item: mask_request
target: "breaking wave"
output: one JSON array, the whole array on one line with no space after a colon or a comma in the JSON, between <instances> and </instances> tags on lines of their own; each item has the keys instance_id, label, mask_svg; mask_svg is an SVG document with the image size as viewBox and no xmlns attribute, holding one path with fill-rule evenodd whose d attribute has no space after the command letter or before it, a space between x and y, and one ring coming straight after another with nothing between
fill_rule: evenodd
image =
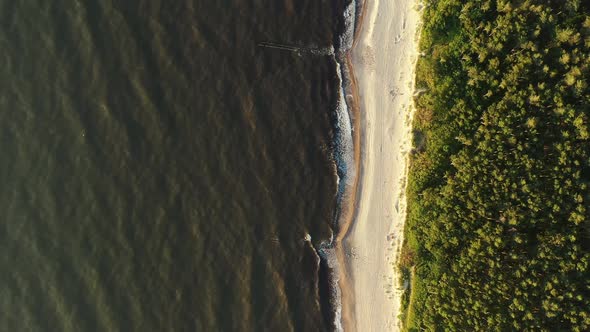
<instances>
[{"instance_id":1,"label":"breaking wave","mask_svg":"<svg viewBox=\"0 0 590 332\"><path fill-rule=\"evenodd\" d=\"M352 48L354 40L354 35L356 24L357 0L352 0L346 8L343 13L344 17L344 28L342 33L339 37L340 44L339 51L342 52L348 52Z\"/></svg>"},{"instance_id":2,"label":"breaking wave","mask_svg":"<svg viewBox=\"0 0 590 332\"><path fill-rule=\"evenodd\" d=\"M338 284L340 280L340 274L338 261L336 255L334 246L331 244L326 247L318 249L318 253L321 262L325 264L327 268L327 278L329 278L330 284L329 297L330 295L329 301L333 311L334 320L333 322L335 331L339 332L343 332L342 319L342 313L341 290Z\"/></svg>"},{"instance_id":3,"label":"breaking wave","mask_svg":"<svg viewBox=\"0 0 590 332\"><path fill-rule=\"evenodd\" d=\"M352 100L352 77L347 64L347 58L353 46L357 19L357 15L361 12L358 0L352 0L346 7L343 13L344 22L342 32L338 38L338 46L336 51L331 53L334 60L339 81L339 96L335 111L334 134L334 157L337 173L337 187L336 206L333 224L334 233L339 234L341 226L342 218L346 217L344 213L351 202L352 195L355 188L356 172L354 143L353 136L353 126L354 114L348 100ZM333 325L335 330L339 332L343 331L342 320L342 291L339 286L340 276L339 266L336 252L337 242L332 235L329 241L321 243L317 251L320 260L326 266L328 271L327 276L330 287L329 294L329 300L333 313Z\"/></svg>"}]
</instances>

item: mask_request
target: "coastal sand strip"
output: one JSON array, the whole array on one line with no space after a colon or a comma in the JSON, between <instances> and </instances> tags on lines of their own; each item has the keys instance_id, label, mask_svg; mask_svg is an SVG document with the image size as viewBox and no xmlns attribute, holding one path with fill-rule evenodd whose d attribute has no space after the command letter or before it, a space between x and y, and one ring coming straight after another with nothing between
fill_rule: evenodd
<instances>
[{"instance_id":1,"label":"coastal sand strip","mask_svg":"<svg viewBox=\"0 0 590 332\"><path fill-rule=\"evenodd\" d=\"M360 331L367 332L396 331L400 329L399 315L401 296L397 263L402 242L406 210L405 191L408 157L411 147L411 135L412 97L414 85L414 68L418 53L419 12L417 3L413 0L366 0L363 23L353 50L352 58L360 111L360 130L361 137L359 186L356 201L355 219L343 240L343 249L346 266L342 273L347 285L342 285L344 320L344 331Z\"/></svg>"}]
</instances>

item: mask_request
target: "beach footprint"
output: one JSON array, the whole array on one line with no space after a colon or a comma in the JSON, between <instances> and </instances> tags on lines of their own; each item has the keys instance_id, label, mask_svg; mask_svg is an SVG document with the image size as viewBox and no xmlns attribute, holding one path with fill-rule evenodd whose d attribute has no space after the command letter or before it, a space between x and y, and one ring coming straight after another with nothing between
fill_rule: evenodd
<instances>
[{"instance_id":1,"label":"beach footprint","mask_svg":"<svg viewBox=\"0 0 590 332\"><path fill-rule=\"evenodd\" d=\"M361 56L361 60L364 65L368 67L371 71L374 71L375 69L376 62L375 57L375 53L372 47L368 45L363 48Z\"/></svg>"}]
</instances>

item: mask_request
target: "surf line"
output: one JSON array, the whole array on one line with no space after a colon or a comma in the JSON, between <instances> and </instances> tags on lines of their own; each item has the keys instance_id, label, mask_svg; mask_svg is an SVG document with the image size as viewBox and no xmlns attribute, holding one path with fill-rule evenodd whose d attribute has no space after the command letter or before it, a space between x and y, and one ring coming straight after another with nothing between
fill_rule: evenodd
<instances>
[{"instance_id":1,"label":"surf line","mask_svg":"<svg viewBox=\"0 0 590 332\"><path fill-rule=\"evenodd\" d=\"M336 165L337 186L336 205L333 221L333 231L336 235L329 240L321 244L317 250L318 255L330 270L328 275L330 288L330 302L334 318L333 325L334 329L339 332L344 331L344 327L354 327L352 320L354 309L350 281L350 277L347 272L347 254L342 242L353 222L359 179L360 157L360 114L357 85L352 66L351 53L357 39L355 37L360 29L363 14L364 0L351 0L343 13L343 29L338 38L338 44L333 56L339 81L339 97L335 112L336 117L334 125L334 158Z\"/></svg>"},{"instance_id":2,"label":"surf line","mask_svg":"<svg viewBox=\"0 0 590 332\"><path fill-rule=\"evenodd\" d=\"M356 199L358 189L360 160L360 112L357 86L352 66L351 51L355 45L362 21L365 0L351 0L343 11L341 32L338 34L337 45L324 48L294 45L265 41L258 43L258 47L294 53L300 55L332 56L338 78L338 100L336 104L334 127L334 146L333 155L336 167L337 190L336 197L336 205L332 223L332 234L329 240L323 241L316 247L311 241L311 236L307 234L304 240L313 247L318 257L318 274L323 264L328 269L326 275L329 286L329 297L328 301L330 313L333 318L332 325L334 329L339 332L344 331L344 327L354 326L351 320L354 309L354 303L349 283L350 279L347 273L347 259L348 254L344 252L342 241L346 236L354 218ZM342 302L348 304L343 308Z\"/></svg>"}]
</instances>

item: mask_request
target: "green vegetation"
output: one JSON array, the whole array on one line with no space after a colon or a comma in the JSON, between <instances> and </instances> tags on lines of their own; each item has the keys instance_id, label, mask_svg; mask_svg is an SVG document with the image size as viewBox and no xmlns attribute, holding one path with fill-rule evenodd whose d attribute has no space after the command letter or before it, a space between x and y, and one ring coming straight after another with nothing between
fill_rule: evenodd
<instances>
[{"instance_id":1,"label":"green vegetation","mask_svg":"<svg viewBox=\"0 0 590 332\"><path fill-rule=\"evenodd\" d=\"M408 331L590 331L590 95L590 1L573 0L553 1L523 1L427 0L421 43L422 56L417 64L417 88L425 91L416 98L414 150L411 161L408 191L408 216L402 265L406 277L414 267L411 294L403 299L407 309L402 318Z\"/></svg>"}]
</instances>

